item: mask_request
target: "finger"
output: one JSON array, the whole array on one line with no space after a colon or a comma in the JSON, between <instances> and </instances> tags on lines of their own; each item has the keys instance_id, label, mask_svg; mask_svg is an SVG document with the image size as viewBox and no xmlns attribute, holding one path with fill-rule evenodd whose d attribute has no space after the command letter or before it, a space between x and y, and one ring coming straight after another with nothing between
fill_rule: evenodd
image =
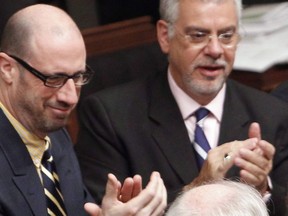
<instances>
[{"instance_id":1,"label":"finger","mask_svg":"<svg viewBox=\"0 0 288 216\"><path fill-rule=\"evenodd\" d=\"M163 184L162 189L163 187L163 193L162 191L163 198L161 203L162 209L160 213L160 210L159 209L160 214L159 212L159 216L161 216L165 214L165 210L167 207L167 200L168 196L166 187L165 187L163 179L162 178Z\"/></svg>"},{"instance_id":2,"label":"finger","mask_svg":"<svg viewBox=\"0 0 288 216\"><path fill-rule=\"evenodd\" d=\"M108 175L108 180L106 186L106 190L105 195L103 199L103 200L106 199L113 200L113 201L117 200L120 192L119 189L120 191L119 187L121 187L120 183L119 182L115 176L116 175L114 175L110 173Z\"/></svg>"},{"instance_id":3,"label":"finger","mask_svg":"<svg viewBox=\"0 0 288 216\"><path fill-rule=\"evenodd\" d=\"M140 175L136 175L133 177L134 185L133 190L132 197L136 197L142 190L142 179Z\"/></svg>"},{"instance_id":4,"label":"finger","mask_svg":"<svg viewBox=\"0 0 288 216\"><path fill-rule=\"evenodd\" d=\"M252 150L256 148L257 146L258 139L256 138L249 138L249 139L242 141L240 141L236 140L232 142L226 143L215 148L209 151L218 151L222 153L218 156L220 156L223 158L227 155L229 155L235 157L237 156L240 149L243 148L249 149Z\"/></svg>"},{"instance_id":5,"label":"finger","mask_svg":"<svg viewBox=\"0 0 288 216\"><path fill-rule=\"evenodd\" d=\"M265 185L265 183L267 180L267 175L265 173L261 172L260 171L257 175L256 172L251 172L245 169L241 169L240 172L240 178L245 182L258 188L260 186Z\"/></svg>"},{"instance_id":6,"label":"finger","mask_svg":"<svg viewBox=\"0 0 288 216\"><path fill-rule=\"evenodd\" d=\"M250 126L249 128L248 135L249 138L258 138L256 139L261 140L261 131L259 123L253 122Z\"/></svg>"},{"instance_id":7,"label":"finger","mask_svg":"<svg viewBox=\"0 0 288 216\"><path fill-rule=\"evenodd\" d=\"M160 197L162 197L162 202L161 200L160 206L159 204L157 208L153 213L153 215L157 216L161 216L164 215L166 207L167 207L167 191L163 181L163 179L161 179L162 184L161 182L162 187L161 185Z\"/></svg>"},{"instance_id":8,"label":"finger","mask_svg":"<svg viewBox=\"0 0 288 216\"><path fill-rule=\"evenodd\" d=\"M125 203L126 202L130 200L132 196L134 184L134 182L132 178L126 178L124 181L123 186L122 186L119 198L121 201Z\"/></svg>"},{"instance_id":9,"label":"finger","mask_svg":"<svg viewBox=\"0 0 288 216\"><path fill-rule=\"evenodd\" d=\"M240 172L240 176L241 180L250 185L254 185L252 186L256 187L262 183L264 181L265 177L263 176L259 177L261 176L256 176L249 172L245 170L241 170Z\"/></svg>"},{"instance_id":10,"label":"finger","mask_svg":"<svg viewBox=\"0 0 288 216\"><path fill-rule=\"evenodd\" d=\"M258 147L256 148L252 151L259 155L263 156L264 153L262 149Z\"/></svg>"},{"instance_id":11,"label":"finger","mask_svg":"<svg viewBox=\"0 0 288 216\"><path fill-rule=\"evenodd\" d=\"M91 216L101 216L101 208L97 205L93 203L85 203L84 206L84 208L88 215L89 214Z\"/></svg>"},{"instance_id":12,"label":"finger","mask_svg":"<svg viewBox=\"0 0 288 216\"><path fill-rule=\"evenodd\" d=\"M157 182L156 189L155 191L151 191L151 195L153 194L153 198L152 198L150 202L148 202L146 206L140 210L137 216L147 216L145 215L157 216L162 215L167 204L167 196L166 189L164 185L163 181L159 175L159 178L157 178ZM154 193L152 192L156 192L157 193L152 194Z\"/></svg>"},{"instance_id":13,"label":"finger","mask_svg":"<svg viewBox=\"0 0 288 216\"><path fill-rule=\"evenodd\" d=\"M167 198L166 189L164 185L163 180L160 178L159 177L157 188L157 192L156 194L149 204L144 208L143 207L142 214L143 216L147 215L156 216L163 215L164 213L164 209L166 208L167 202Z\"/></svg>"},{"instance_id":14,"label":"finger","mask_svg":"<svg viewBox=\"0 0 288 216\"><path fill-rule=\"evenodd\" d=\"M272 163L272 160L270 160L265 157L261 155L259 155L252 151L245 149L241 149L239 153L239 155L246 163L244 164L247 164L246 168L249 169L250 166L249 165L254 165L267 173L271 171L272 167L272 165L270 168L270 163ZM251 172L253 171L255 170L251 170Z\"/></svg>"},{"instance_id":15,"label":"finger","mask_svg":"<svg viewBox=\"0 0 288 216\"><path fill-rule=\"evenodd\" d=\"M131 208L135 211L133 212L138 212L143 209L146 205L148 205L154 197L156 193L159 179L160 179L160 176L158 172L153 172L151 175L150 180L148 184L145 189L142 190L140 194L131 200L126 203L127 204L126 209L131 209Z\"/></svg>"},{"instance_id":16,"label":"finger","mask_svg":"<svg viewBox=\"0 0 288 216\"><path fill-rule=\"evenodd\" d=\"M136 175L132 178L126 178L121 189L121 193L120 200L125 203L126 202L128 201L139 194L141 192L142 188L142 179L140 175Z\"/></svg>"},{"instance_id":17,"label":"finger","mask_svg":"<svg viewBox=\"0 0 288 216\"><path fill-rule=\"evenodd\" d=\"M272 160L274 157L275 151L275 147L273 145L266 141L262 140L261 140L258 145L259 145L259 146L263 152L263 154L268 160Z\"/></svg>"},{"instance_id":18,"label":"finger","mask_svg":"<svg viewBox=\"0 0 288 216\"><path fill-rule=\"evenodd\" d=\"M267 176L264 175L260 176L256 176L251 173L250 173L245 170L241 170L240 172L240 176L241 180L250 185L252 185L262 194L263 194L267 191L268 187L268 180Z\"/></svg>"},{"instance_id":19,"label":"finger","mask_svg":"<svg viewBox=\"0 0 288 216\"><path fill-rule=\"evenodd\" d=\"M242 149L240 153L242 157L239 157L235 158L235 165L241 168L240 175L240 177L250 184L252 184L255 186L263 185L263 182L266 181L268 174L270 171L272 167L272 162L266 161L268 160L259 159L260 157L251 151L245 150ZM263 163L266 165L259 164L259 161L264 161ZM258 160L254 158L259 157Z\"/></svg>"},{"instance_id":20,"label":"finger","mask_svg":"<svg viewBox=\"0 0 288 216\"><path fill-rule=\"evenodd\" d=\"M251 138L255 137L259 140L261 140L261 132L260 125L257 123L255 122L251 124L249 128L248 135L249 138ZM257 148L253 150L258 154L261 155L263 154L263 151L259 148Z\"/></svg>"},{"instance_id":21,"label":"finger","mask_svg":"<svg viewBox=\"0 0 288 216\"><path fill-rule=\"evenodd\" d=\"M257 147L257 145L258 139L254 137L255 138L250 138L242 141L236 140L232 142L227 143L223 144L228 146L226 148L230 149L231 152L237 151L241 148L253 149Z\"/></svg>"}]
</instances>

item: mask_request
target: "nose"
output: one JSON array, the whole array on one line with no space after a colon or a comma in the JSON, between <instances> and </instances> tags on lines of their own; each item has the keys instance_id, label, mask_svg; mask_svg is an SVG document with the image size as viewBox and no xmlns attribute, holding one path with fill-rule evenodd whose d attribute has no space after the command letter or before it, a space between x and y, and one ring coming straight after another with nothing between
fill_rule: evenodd
<instances>
[{"instance_id":1,"label":"nose","mask_svg":"<svg viewBox=\"0 0 288 216\"><path fill-rule=\"evenodd\" d=\"M76 87L74 82L73 79L68 79L66 83L59 89L58 96L58 100L64 103L71 105L71 106L76 105L79 99L80 91L80 87Z\"/></svg>"},{"instance_id":2,"label":"nose","mask_svg":"<svg viewBox=\"0 0 288 216\"><path fill-rule=\"evenodd\" d=\"M216 36L211 36L209 39L209 40L207 44L204 49L204 53L207 55L208 55L214 59L216 59L218 58L223 54L224 50L222 45L219 41L218 37Z\"/></svg>"}]
</instances>

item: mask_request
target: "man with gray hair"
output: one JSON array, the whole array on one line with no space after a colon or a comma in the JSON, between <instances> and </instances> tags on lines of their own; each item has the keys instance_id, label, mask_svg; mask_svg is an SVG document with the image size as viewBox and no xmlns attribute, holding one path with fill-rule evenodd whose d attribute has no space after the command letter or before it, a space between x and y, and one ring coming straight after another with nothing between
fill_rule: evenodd
<instances>
[{"instance_id":1,"label":"man with gray hair","mask_svg":"<svg viewBox=\"0 0 288 216\"><path fill-rule=\"evenodd\" d=\"M167 211L166 216L236 216L268 216L267 209L265 203L260 194L256 189L248 185L243 183L230 181L226 180L218 180L201 185L190 189L181 193L177 199L173 203Z\"/></svg>"},{"instance_id":2,"label":"man with gray hair","mask_svg":"<svg viewBox=\"0 0 288 216\"><path fill-rule=\"evenodd\" d=\"M85 181L95 199L101 199L104 193L107 172L116 171L118 178L123 179L130 175L139 174L143 177L144 184L148 182L151 171L156 170L160 172L168 192L169 203L173 200L185 185L196 186L208 181L224 178L239 178L257 189L265 199L272 215L283 216L286 210L285 200L288 177L288 109L287 104L263 92L250 88L230 79L237 48L240 38L239 32L242 6L240 0L160 0L160 10L161 18L157 23L157 31L158 41L163 52L168 55L168 68L148 78L102 91L87 97L80 108L80 116L81 124L78 143L76 148Z\"/></svg>"}]
</instances>

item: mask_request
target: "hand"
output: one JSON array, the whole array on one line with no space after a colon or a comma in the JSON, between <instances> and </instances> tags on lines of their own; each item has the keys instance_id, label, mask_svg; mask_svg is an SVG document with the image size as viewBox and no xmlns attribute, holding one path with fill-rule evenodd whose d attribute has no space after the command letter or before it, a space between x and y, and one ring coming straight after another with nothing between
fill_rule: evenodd
<instances>
[{"instance_id":1,"label":"hand","mask_svg":"<svg viewBox=\"0 0 288 216\"><path fill-rule=\"evenodd\" d=\"M85 204L85 210L92 216L149 216L147 215L155 216L159 216L164 214L164 210L167 204L167 193L163 181L160 176L159 172L153 172L150 177L150 181L145 189L143 190L140 189L139 180L139 176L134 179L129 178L126 182L126 179L122 188L116 177L112 174L108 174L108 181L106 187L106 193L103 199L102 204L102 210L97 205L89 203ZM124 200L125 202L121 201Z\"/></svg>"},{"instance_id":2,"label":"hand","mask_svg":"<svg viewBox=\"0 0 288 216\"><path fill-rule=\"evenodd\" d=\"M254 151L257 146L258 138L251 138L243 141L235 141L223 144L214 148L209 151L206 159L197 178L194 179L192 183L185 187L184 190L189 189L189 188L203 184L205 182L224 178L228 170L232 167L234 163L234 159L239 156L240 149L246 149L250 151ZM228 156L229 159L225 160L223 157Z\"/></svg>"},{"instance_id":3,"label":"hand","mask_svg":"<svg viewBox=\"0 0 288 216\"><path fill-rule=\"evenodd\" d=\"M273 145L268 142L261 139L261 132L260 127L258 123L252 123L249 129L249 137L256 137L260 140L257 143L257 147L252 151L245 149L240 149L239 156L235 158L235 165L241 168L240 172L240 176L243 181L256 187L260 193L264 194L268 189L268 175L272 169L273 159L275 153L275 149Z\"/></svg>"},{"instance_id":4,"label":"hand","mask_svg":"<svg viewBox=\"0 0 288 216\"><path fill-rule=\"evenodd\" d=\"M142 188L142 180L141 176L137 175L136 175L132 178L126 178L124 181L123 186L121 189L121 184L116 178L113 174L108 174L108 179L110 178L114 185L116 190L117 190L117 196L120 201L125 202L129 201L131 199L136 196L141 192ZM85 203L84 208L89 215L92 216L101 216L103 215L102 210L97 204L91 203ZM107 186L108 188L108 182L107 184L106 188Z\"/></svg>"}]
</instances>

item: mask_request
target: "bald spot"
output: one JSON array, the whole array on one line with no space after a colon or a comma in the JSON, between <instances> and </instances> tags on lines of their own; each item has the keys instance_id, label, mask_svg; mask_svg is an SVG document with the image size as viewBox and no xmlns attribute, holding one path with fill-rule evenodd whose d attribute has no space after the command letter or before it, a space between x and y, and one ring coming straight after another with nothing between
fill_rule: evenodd
<instances>
[{"instance_id":1,"label":"bald spot","mask_svg":"<svg viewBox=\"0 0 288 216\"><path fill-rule=\"evenodd\" d=\"M192 203L193 205L193 209L196 209L203 214L205 213L207 214L213 209L217 207L221 203L227 201L234 191L232 187L227 186L219 184L213 185L205 185L197 187L192 190L188 191L183 197L183 205L187 205L187 209L192 208ZM206 207L209 206L209 208Z\"/></svg>"},{"instance_id":2,"label":"bald spot","mask_svg":"<svg viewBox=\"0 0 288 216\"><path fill-rule=\"evenodd\" d=\"M53 40L72 41L83 40L81 33L76 24L66 12L56 7L48 5L42 4L37 4L25 8L21 10L16 13L10 18L4 31L2 42L2 49L7 52L12 53L18 52L23 58L23 55L30 56L34 46L35 41L39 41L39 39L47 38L47 42L53 42Z\"/></svg>"}]
</instances>

